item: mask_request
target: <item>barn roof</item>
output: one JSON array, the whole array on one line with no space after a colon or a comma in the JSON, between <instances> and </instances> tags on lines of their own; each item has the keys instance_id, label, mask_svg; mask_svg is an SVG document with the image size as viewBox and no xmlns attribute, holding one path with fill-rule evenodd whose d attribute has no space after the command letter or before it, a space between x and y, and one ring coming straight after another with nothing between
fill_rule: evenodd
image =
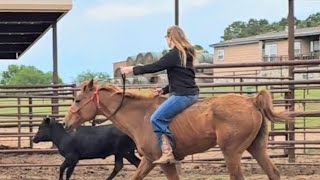
<instances>
[{"instance_id":1,"label":"barn roof","mask_svg":"<svg viewBox=\"0 0 320 180\"><path fill-rule=\"evenodd\" d=\"M0 3L0 59L18 59L23 54L45 34L49 30L51 26L62 18L72 7L72 0L1 0Z\"/></svg>"}]
</instances>

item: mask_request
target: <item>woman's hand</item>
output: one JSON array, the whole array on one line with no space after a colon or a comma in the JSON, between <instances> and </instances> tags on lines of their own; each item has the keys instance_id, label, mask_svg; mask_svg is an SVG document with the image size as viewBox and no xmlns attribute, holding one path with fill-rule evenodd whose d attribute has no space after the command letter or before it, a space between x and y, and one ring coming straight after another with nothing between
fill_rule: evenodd
<instances>
[{"instance_id":1,"label":"woman's hand","mask_svg":"<svg viewBox=\"0 0 320 180\"><path fill-rule=\"evenodd\" d=\"M159 95L163 94L163 89L161 88L156 88L152 90L155 94Z\"/></svg>"},{"instance_id":2,"label":"woman's hand","mask_svg":"<svg viewBox=\"0 0 320 180\"><path fill-rule=\"evenodd\" d=\"M121 67L121 73L126 75L127 74L131 73L133 70L133 66L129 66L125 67Z\"/></svg>"}]
</instances>

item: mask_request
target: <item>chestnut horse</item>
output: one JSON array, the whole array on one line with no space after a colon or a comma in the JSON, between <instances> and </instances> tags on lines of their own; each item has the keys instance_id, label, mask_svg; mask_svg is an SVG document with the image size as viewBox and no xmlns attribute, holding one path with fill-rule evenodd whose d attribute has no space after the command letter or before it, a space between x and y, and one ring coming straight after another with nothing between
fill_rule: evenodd
<instances>
[{"instance_id":1,"label":"chestnut horse","mask_svg":"<svg viewBox=\"0 0 320 180\"><path fill-rule=\"evenodd\" d=\"M176 159L182 160L185 156L197 153L203 152L219 144L219 146L223 153L230 176L231 180L240 180L244 179L241 169L241 156L246 149L257 161L270 179L277 180L281 178L278 170L272 162L267 153L268 130L267 125L267 120L275 122L285 122L289 117L284 113L277 113L272 110L272 100L268 91L262 90L255 97L250 97L234 94L228 94L215 97L210 97L200 100L176 116L170 124L169 127L173 134L176 144L174 152ZM126 92L120 109L118 109L120 103L123 97L123 93L119 87L109 84L98 87L93 80L82 84L81 91L70 108L64 119L66 129L72 129L76 128L81 124L92 119L97 115L102 115L109 117L114 111L118 110L116 114L110 119L114 125L133 139L137 146L138 151L142 158L141 163L131 179L143 179L155 166L152 162L161 156L161 150L158 144L149 119L152 113L166 97L152 95L154 96L141 95L131 92ZM176 169L175 164L165 164L160 166L168 179L179 179Z\"/></svg>"}]
</instances>

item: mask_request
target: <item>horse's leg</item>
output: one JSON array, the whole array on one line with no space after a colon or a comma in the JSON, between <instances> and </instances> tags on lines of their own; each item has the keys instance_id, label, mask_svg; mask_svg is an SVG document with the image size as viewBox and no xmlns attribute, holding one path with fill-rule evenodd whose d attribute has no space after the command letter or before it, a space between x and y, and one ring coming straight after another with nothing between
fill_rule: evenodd
<instances>
[{"instance_id":1,"label":"horse's leg","mask_svg":"<svg viewBox=\"0 0 320 180\"><path fill-rule=\"evenodd\" d=\"M123 167L123 157L119 155L115 155L115 166L111 174L107 179L108 180L110 180L114 178Z\"/></svg>"},{"instance_id":2,"label":"horse's leg","mask_svg":"<svg viewBox=\"0 0 320 180\"><path fill-rule=\"evenodd\" d=\"M247 150L257 161L261 167L265 172L268 176L270 180L280 180L280 175L279 171L276 167L272 162L268 154L267 155L267 150L268 134L266 130L265 130L267 127L267 125L265 121L260 130L260 131L255 139L252 143Z\"/></svg>"},{"instance_id":3,"label":"horse's leg","mask_svg":"<svg viewBox=\"0 0 320 180\"><path fill-rule=\"evenodd\" d=\"M241 157L243 153L243 151L241 152L237 151L238 149L236 148L234 149L222 150L226 163L230 176L230 180L244 180L244 177L242 173L241 166Z\"/></svg>"},{"instance_id":4,"label":"horse's leg","mask_svg":"<svg viewBox=\"0 0 320 180\"><path fill-rule=\"evenodd\" d=\"M243 176L241 168L241 158L244 151L249 147L253 140L255 136L252 135L248 136L248 134L241 132L237 133L236 135L226 128L225 131L219 130L217 136L217 143L220 147L224 156L229 173L230 177L230 180L244 180L244 176Z\"/></svg>"},{"instance_id":5,"label":"horse's leg","mask_svg":"<svg viewBox=\"0 0 320 180\"><path fill-rule=\"evenodd\" d=\"M151 162L153 161L148 160L146 157L142 157L141 161L131 180L141 180L156 166Z\"/></svg>"},{"instance_id":6,"label":"horse's leg","mask_svg":"<svg viewBox=\"0 0 320 180\"><path fill-rule=\"evenodd\" d=\"M248 147L248 152L255 158L261 167L268 176L270 180L280 180L280 174L278 170L272 162L266 151L268 150L265 148L254 147L255 145Z\"/></svg>"},{"instance_id":7,"label":"horse's leg","mask_svg":"<svg viewBox=\"0 0 320 180\"><path fill-rule=\"evenodd\" d=\"M164 164L160 165L160 166L166 176L168 180L179 180L179 176L176 169L176 164Z\"/></svg>"}]
</instances>

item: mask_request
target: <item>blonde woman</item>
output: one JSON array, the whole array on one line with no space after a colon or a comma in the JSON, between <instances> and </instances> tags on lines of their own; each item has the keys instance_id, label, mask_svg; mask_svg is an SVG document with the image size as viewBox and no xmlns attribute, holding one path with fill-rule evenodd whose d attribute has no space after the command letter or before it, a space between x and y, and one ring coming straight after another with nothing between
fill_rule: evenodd
<instances>
[{"instance_id":1,"label":"blonde woman","mask_svg":"<svg viewBox=\"0 0 320 180\"><path fill-rule=\"evenodd\" d=\"M135 75L158 72L159 71L166 70L168 77L169 85L163 88L156 88L155 92L159 94L164 94L171 93L168 99L162 103L152 115L150 120L154 131L157 136L162 152L162 156L157 160L152 163L159 164L174 163L175 159L173 154L174 138L169 128L169 124L173 117L197 101L199 94L199 89L195 82L194 57L195 51L181 28L177 26L172 26L167 29L167 33L165 37L168 45L171 50L158 61L142 66L130 66L121 68L121 72L124 74L132 73Z\"/></svg>"}]
</instances>

